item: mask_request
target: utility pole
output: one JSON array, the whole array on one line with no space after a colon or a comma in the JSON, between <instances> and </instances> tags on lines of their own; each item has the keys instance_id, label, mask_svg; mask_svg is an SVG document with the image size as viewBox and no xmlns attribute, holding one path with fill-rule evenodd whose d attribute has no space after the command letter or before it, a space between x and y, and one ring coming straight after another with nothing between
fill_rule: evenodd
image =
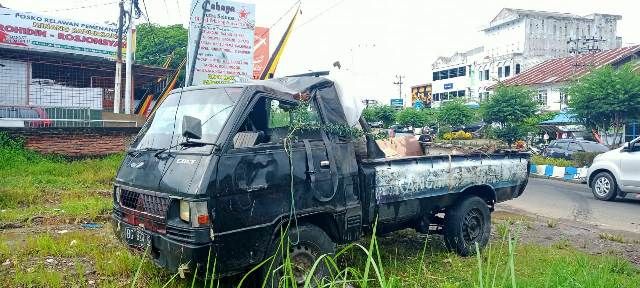
<instances>
[{"instance_id":1,"label":"utility pole","mask_svg":"<svg viewBox=\"0 0 640 288\"><path fill-rule=\"evenodd\" d=\"M398 85L399 89L399 99L403 99L402 94L402 84L404 84L402 80L405 76L401 75L396 75L397 80L398 79L395 83L394 81L393 84Z\"/></svg>"},{"instance_id":2,"label":"utility pole","mask_svg":"<svg viewBox=\"0 0 640 288\"><path fill-rule=\"evenodd\" d=\"M113 105L114 113L120 113L121 89L121 81L122 59L122 53L123 31L123 20L125 12L124 7L124 0L120 0L119 7L118 32L118 38L116 56L116 66L114 80L115 84L114 91L114 103Z\"/></svg>"},{"instance_id":3,"label":"utility pole","mask_svg":"<svg viewBox=\"0 0 640 288\"><path fill-rule=\"evenodd\" d=\"M208 11L210 0L205 0L202 5L203 10L201 20L200 27L199 27L195 45L192 55L190 55L189 64L189 73L186 75L187 79L186 86L192 86L193 82L193 78L195 70L195 66L197 58L198 53L200 46L205 18Z\"/></svg>"},{"instance_id":4,"label":"utility pole","mask_svg":"<svg viewBox=\"0 0 640 288\"><path fill-rule=\"evenodd\" d=\"M133 78L132 67L134 59L133 54L134 54L133 45L134 38L133 31L135 30L135 26L132 15L133 15L134 1L132 0L130 2L130 7L128 15L128 25L126 43L127 43L126 52L126 66L125 89L124 114L131 114L131 104L133 96L132 90Z\"/></svg>"}]
</instances>

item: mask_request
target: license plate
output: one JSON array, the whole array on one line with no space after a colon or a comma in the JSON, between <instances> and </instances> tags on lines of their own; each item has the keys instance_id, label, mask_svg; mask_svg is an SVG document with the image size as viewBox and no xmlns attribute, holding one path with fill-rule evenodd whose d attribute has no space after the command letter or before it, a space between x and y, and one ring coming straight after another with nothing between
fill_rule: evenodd
<instances>
[{"instance_id":1,"label":"license plate","mask_svg":"<svg viewBox=\"0 0 640 288\"><path fill-rule=\"evenodd\" d=\"M145 248L151 244L151 236L140 229L128 227L124 227L122 237L127 244L139 248Z\"/></svg>"}]
</instances>

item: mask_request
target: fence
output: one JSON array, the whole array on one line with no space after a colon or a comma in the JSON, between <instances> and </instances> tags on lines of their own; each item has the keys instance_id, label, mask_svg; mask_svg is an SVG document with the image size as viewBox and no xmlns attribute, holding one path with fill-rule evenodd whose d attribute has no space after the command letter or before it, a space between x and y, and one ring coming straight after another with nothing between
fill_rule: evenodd
<instances>
[{"instance_id":1,"label":"fence","mask_svg":"<svg viewBox=\"0 0 640 288\"><path fill-rule=\"evenodd\" d=\"M137 127L138 123L134 120L103 120L101 116L102 111L88 107L51 107L29 106L0 106L0 127L27 128L64 127L112 127L116 126L121 127Z\"/></svg>"},{"instance_id":2,"label":"fence","mask_svg":"<svg viewBox=\"0 0 640 288\"><path fill-rule=\"evenodd\" d=\"M119 119L106 121L101 118L102 112L113 111L114 102L115 62L107 60L68 54L58 54L0 48L0 119L0 127L8 127L14 125L20 127L95 127L106 126L110 123L127 123L134 122ZM134 65L133 93L139 98L146 94L163 88L166 83L166 76L173 72L169 69L138 65ZM136 100L132 98L130 110L134 110ZM125 103L123 97L124 91L120 91L121 104ZM123 104L120 112L123 112Z\"/></svg>"}]
</instances>

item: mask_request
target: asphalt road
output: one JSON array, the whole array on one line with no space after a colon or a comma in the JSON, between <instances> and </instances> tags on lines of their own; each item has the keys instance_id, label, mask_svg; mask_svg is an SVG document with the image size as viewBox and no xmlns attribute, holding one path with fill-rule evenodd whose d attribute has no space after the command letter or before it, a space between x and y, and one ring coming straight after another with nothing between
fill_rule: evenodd
<instances>
[{"instance_id":1,"label":"asphalt road","mask_svg":"<svg viewBox=\"0 0 640 288\"><path fill-rule=\"evenodd\" d=\"M513 208L544 217L568 219L596 225L608 229L622 230L636 233L640 233L640 201L632 194L623 199L618 198L610 202L596 200L587 184L576 184L553 180L537 178L530 178L527 188L521 197L498 205L498 207Z\"/></svg>"}]
</instances>

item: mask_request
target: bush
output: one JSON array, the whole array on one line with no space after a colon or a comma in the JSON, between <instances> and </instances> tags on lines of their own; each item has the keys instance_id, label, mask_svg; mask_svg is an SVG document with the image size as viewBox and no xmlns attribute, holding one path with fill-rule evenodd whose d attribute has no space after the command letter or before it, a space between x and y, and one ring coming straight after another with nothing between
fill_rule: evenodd
<instances>
[{"instance_id":1,"label":"bush","mask_svg":"<svg viewBox=\"0 0 640 288\"><path fill-rule=\"evenodd\" d=\"M470 140L473 138L471 133L470 132L458 131L456 132L450 132L444 133L442 137L444 141L445 140Z\"/></svg>"},{"instance_id":2,"label":"bush","mask_svg":"<svg viewBox=\"0 0 640 288\"><path fill-rule=\"evenodd\" d=\"M579 167L574 161L558 158L553 158L545 157L537 155L533 155L531 159L531 163L535 165L549 165L563 167Z\"/></svg>"},{"instance_id":3,"label":"bush","mask_svg":"<svg viewBox=\"0 0 640 288\"><path fill-rule=\"evenodd\" d=\"M598 155L602 153L600 152L577 152L572 155L574 160L576 164L580 167L590 166L593 162L594 158Z\"/></svg>"}]
</instances>

